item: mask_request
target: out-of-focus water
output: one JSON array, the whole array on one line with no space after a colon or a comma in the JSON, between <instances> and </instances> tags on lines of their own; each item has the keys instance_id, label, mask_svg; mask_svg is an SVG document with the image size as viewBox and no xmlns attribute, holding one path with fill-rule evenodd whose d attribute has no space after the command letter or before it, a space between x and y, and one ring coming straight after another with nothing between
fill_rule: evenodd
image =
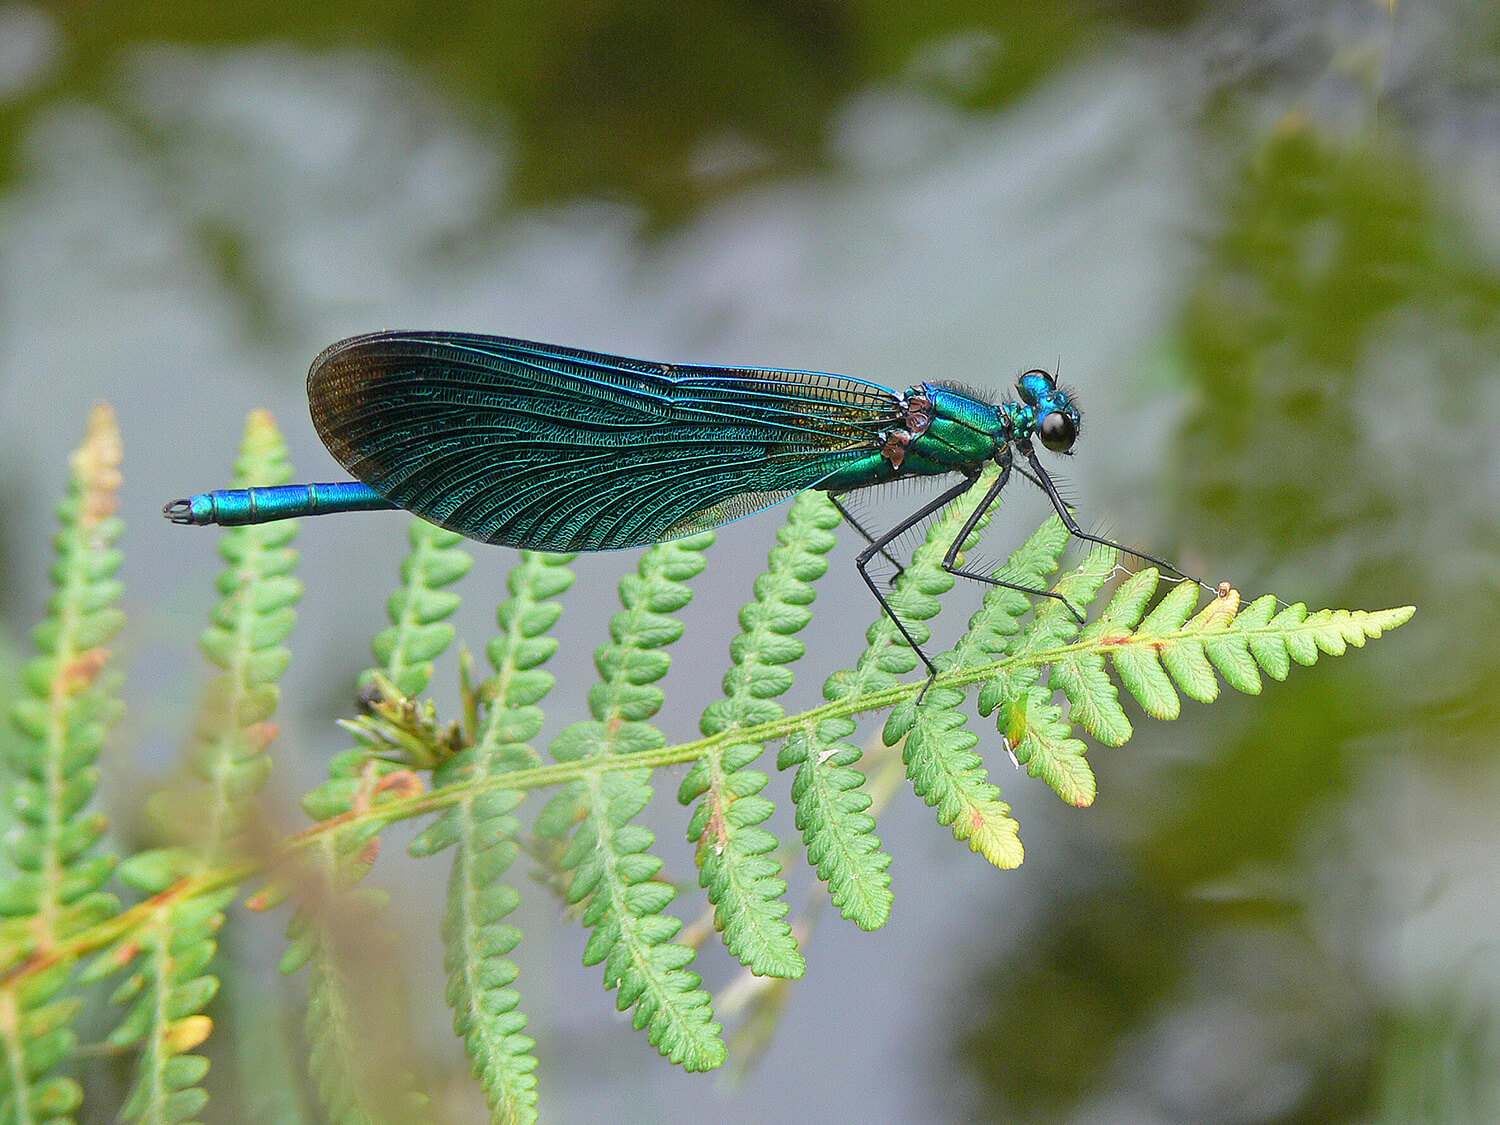
<instances>
[{"instance_id":1,"label":"out-of-focus water","mask_svg":"<svg viewBox=\"0 0 1500 1125\"><path fill-rule=\"evenodd\" d=\"M1240 587L1318 606L1420 606L1414 622L1369 649L1162 725L1143 718L1127 748L1091 752L1101 797L1079 812L1011 767L993 733L979 747L1017 810L1028 858L1017 873L994 872L904 793L881 814L897 892L892 924L871 936L824 917L762 1065L734 1089L671 1069L613 1013L575 927L534 887L522 911L521 987L543 1060L544 1119L639 1121L1497 1121L1500 875L1497 513L1500 501L1500 18L1485 7L1349 3L1160 5L1125 17L1113 6L927 5L900 15L861 5L610 4L521 9L218 11L205 6L0 7L0 694L45 603L51 509L92 399L112 401L126 436L126 718L105 761L102 801L126 839L148 830L136 806L176 760L205 671L194 650L217 566L212 532L166 525L163 501L224 483L246 410L269 405L285 429L302 480L342 477L307 423L301 383L309 360L334 338L382 326L487 330L666 360L825 369L893 385L945 377L999 394L1027 367L1060 367L1087 414L1066 487L1087 523ZM306 586L284 694L275 790L288 802L321 776L407 541L401 514L307 521L298 537ZM450 1121L483 1119L443 1005L436 929L446 872L388 849L377 868L410 949L411 1048ZM773 513L724 528L690 610L660 723L670 738L691 737L778 523ZM636 562L626 553L583 558L565 611L549 733L580 714L616 579ZM812 704L824 675L855 658L857 628L875 616L843 542L824 581L791 709ZM277 944L271 931L227 940L240 958L217 1014L222 1029L251 1026ZM488 637L510 555L477 548L458 631L476 652ZM1000 557L1046 510L1017 487L988 536L985 557ZM675 875L692 862L666 777L654 823ZM236 1120L236 1057L214 1054L217 1119ZM896 491L862 509L895 516L914 500ZM699 958L711 987L733 976L727 958ZM948 614L961 621L980 595L958 588ZM438 702L456 701L451 663Z\"/></svg>"}]
</instances>

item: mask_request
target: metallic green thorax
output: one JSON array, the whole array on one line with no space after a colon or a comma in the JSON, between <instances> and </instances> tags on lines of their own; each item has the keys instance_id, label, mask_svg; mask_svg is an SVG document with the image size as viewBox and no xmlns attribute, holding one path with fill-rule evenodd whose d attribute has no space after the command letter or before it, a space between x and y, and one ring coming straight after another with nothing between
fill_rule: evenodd
<instances>
[{"instance_id":1,"label":"metallic green thorax","mask_svg":"<svg viewBox=\"0 0 1500 1125\"><path fill-rule=\"evenodd\" d=\"M906 452L908 461L915 462L908 471L938 473L967 469L971 471L994 457L1013 437L1009 420L999 408L956 389L924 383L913 391L930 402L930 422L925 431L917 436Z\"/></svg>"},{"instance_id":2,"label":"metallic green thorax","mask_svg":"<svg viewBox=\"0 0 1500 1125\"><path fill-rule=\"evenodd\" d=\"M992 404L954 387L928 383L913 386L900 398L898 423L880 436L880 449L844 466L817 486L832 493L911 476L928 476L958 472L973 476L989 460L1008 461L1011 445L1028 441L1036 430L1039 419L1053 412L1064 413L1076 428L1079 415L1066 393L1057 389L1050 379L1029 373L1017 384L1023 400Z\"/></svg>"}]
</instances>

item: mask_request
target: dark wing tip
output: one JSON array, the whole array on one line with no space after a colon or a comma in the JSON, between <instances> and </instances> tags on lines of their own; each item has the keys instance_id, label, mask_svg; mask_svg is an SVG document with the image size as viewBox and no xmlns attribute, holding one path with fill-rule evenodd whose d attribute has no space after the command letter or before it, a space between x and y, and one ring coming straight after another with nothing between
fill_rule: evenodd
<instances>
[{"instance_id":1,"label":"dark wing tip","mask_svg":"<svg viewBox=\"0 0 1500 1125\"><path fill-rule=\"evenodd\" d=\"M338 340L328 346L314 358L309 369L309 384L336 359L351 354L381 354L400 344L439 342L451 338L456 334L427 330L382 329L355 335Z\"/></svg>"}]
</instances>

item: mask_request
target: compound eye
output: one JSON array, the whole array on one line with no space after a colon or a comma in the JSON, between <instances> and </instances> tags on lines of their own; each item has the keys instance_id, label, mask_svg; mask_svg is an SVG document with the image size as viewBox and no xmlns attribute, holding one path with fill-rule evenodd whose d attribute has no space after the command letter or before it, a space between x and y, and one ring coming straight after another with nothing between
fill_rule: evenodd
<instances>
[{"instance_id":1,"label":"compound eye","mask_svg":"<svg viewBox=\"0 0 1500 1125\"><path fill-rule=\"evenodd\" d=\"M1077 431L1072 418L1063 413L1054 411L1047 414L1042 418L1038 427L1038 435L1042 444L1052 452L1064 453L1070 450L1077 436Z\"/></svg>"}]
</instances>

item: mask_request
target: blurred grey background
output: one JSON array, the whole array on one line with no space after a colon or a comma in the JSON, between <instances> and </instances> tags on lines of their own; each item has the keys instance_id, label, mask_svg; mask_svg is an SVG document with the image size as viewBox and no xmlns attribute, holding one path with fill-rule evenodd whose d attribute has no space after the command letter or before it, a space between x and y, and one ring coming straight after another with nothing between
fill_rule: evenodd
<instances>
[{"instance_id":1,"label":"blurred grey background","mask_svg":"<svg viewBox=\"0 0 1500 1125\"><path fill-rule=\"evenodd\" d=\"M1128 747L1091 752L1101 794L1093 809L1074 810L1011 766L990 723L974 720L989 764L1020 819L1027 863L1003 874L968 852L906 791L881 814L897 899L892 923L872 936L813 910L808 979L793 987L762 1059L736 1083L668 1068L578 962L584 935L525 874L520 988L539 1044L544 1119L661 1121L1492 1122L1500 1119L1500 770L1497 761L1500 446L1500 10L1485 2L868 3L863 0L559 0L549 3L172 3L0 4L0 692L8 698L46 599L52 512L91 400L113 402L125 435L126 717L105 760L102 799L124 848L149 838L143 798L174 769L206 670L195 650L218 566L212 531L168 526L164 501L225 484L247 409L272 408L303 480L342 477L307 423L302 381L312 356L337 337L383 327L485 330L670 361L826 369L894 386L947 377L999 396L1026 367L1059 367L1087 415L1066 485L1085 523L1255 594L1326 607L1420 606L1414 621L1372 647L1164 724L1142 719ZM303 824L295 797L324 774L406 544L404 515L383 513L304 522L301 604L272 787L287 829ZM445 1121L484 1119L443 1003L436 930L447 863L405 861L396 831L376 869L410 958L408 1047ZM280 920L249 924L235 908L217 1017L210 1120L253 1120L243 1091L279 1051L295 1061L295 982L274 977ZM772 512L725 527L699 582L659 723L671 739L692 737L779 519ZM581 715L625 553L585 557L566 603L548 736ZM872 606L842 541L824 581L790 710L816 703L823 676L853 660ZM511 555L477 547L458 629L481 654ZM987 535L984 557L1000 559L1046 512L1021 481ZM673 874L692 878L673 775L649 814ZM289 1081L275 1120L318 1120L306 1090ZM873 523L908 510L919 498L895 489L863 503ZM696 966L719 988L736 968L711 942ZM958 587L943 618L950 640L980 596ZM451 656L432 694L451 713L457 697ZM799 914L809 881L796 856L788 872ZM785 806L771 827L795 839Z\"/></svg>"}]
</instances>

